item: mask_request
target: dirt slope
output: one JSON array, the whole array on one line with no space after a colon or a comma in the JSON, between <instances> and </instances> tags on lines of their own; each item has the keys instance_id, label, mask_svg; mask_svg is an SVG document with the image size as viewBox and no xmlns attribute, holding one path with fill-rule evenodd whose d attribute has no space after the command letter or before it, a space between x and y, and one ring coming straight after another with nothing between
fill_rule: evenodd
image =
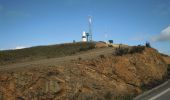
<instances>
[{"instance_id":1,"label":"dirt slope","mask_svg":"<svg viewBox=\"0 0 170 100\"><path fill-rule=\"evenodd\" d=\"M112 55L114 49L110 48L104 48L100 49L93 50L72 56L42 60L33 62L22 63L18 64L8 65L1 67L0 78L0 100L49 100L66 100L95 100L99 99L102 100L106 100L121 99L130 98L129 96L141 93L141 86L149 83L155 80L161 80L166 74L167 65L160 54L156 50L149 48L147 48L141 53L128 54L123 56L116 56Z\"/></svg>"},{"instance_id":2,"label":"dirt slope","mask_svg":"<svg viewBox=\"0 0 170 100\"><path fill-rule=\"evenodd\" d=\"M170 57L167 57L163 56L164 59L167 64L170 64Z\"/></svg>"}]
</instances>

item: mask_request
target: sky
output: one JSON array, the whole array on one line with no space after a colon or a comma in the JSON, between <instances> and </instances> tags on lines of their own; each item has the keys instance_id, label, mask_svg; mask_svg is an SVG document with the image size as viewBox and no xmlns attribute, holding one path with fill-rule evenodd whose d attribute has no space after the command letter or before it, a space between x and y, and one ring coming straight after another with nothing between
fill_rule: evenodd
<instances>
[{"instance_id":1,"label":"sky","mask_svg":"<svg viewBox=\"0 0 170 100\"><path fill-rule=\"evenodd\" d=\"M151 46L159 50L160 52L165 53L170 55L170 0L0 0L0 50L13 49L18 49L26 47L36 46L41 45L47 45L63 43L75 41L81 41L82 33L84 31L88 32L88 16L92 16L92 25L93 41L102 41L113 40L117 44L121 43L123 44L134 45L145 44L146 41L150 42Z\"/></svg>"}]
</instances>

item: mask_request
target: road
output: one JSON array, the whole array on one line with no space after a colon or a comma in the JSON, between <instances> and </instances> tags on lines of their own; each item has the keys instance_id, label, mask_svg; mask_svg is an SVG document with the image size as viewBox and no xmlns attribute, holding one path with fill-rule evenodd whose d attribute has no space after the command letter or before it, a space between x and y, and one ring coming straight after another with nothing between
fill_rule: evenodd
<instances>
[{"instance_id":1,"label":"road","mask_svg":"<svg viewBox=\"0 0 170 100\"><path fill-rule=\"evenodd\" d=\"M82 52L80 52L74 55L62 57L54 58L45 59L33 61L18 63L16 63L8 65L0 66L0 72L3 71L16 70L22 69L26 69L31 67L42 66L47 66L47 65L49 66L58 65L68 62L72 60L77 60L78 58L85 59L91 59L103 54L103 55L110 54L114 52L114 48L97 48L99 49L94 49Z\"/></svg>"},{"instance_id":2,"label":"road","mask_svg":"<svg viewBox=\"0 0 170 100\"><path fill-rule=\"evenodd\" d=\"M168 80L168 81L157 87L151 90L146 92L143 94L142 94L134 99L135 100L170 100L170 80Z\"/></svg>"}]
</instances>

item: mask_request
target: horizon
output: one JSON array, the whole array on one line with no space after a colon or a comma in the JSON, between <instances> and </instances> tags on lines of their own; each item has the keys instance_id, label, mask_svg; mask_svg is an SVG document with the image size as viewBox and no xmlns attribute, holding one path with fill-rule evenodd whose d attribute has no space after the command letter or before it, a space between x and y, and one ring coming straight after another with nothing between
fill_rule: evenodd
<instances>
[{"instance_id":1,"label":"horizon","mask_svg":"<svg viewBox=\"0 0 170 100\"><path fill-rule=\"evenodd\" d=\"M141 44L145 44L146 41L150 42L152 47L156 48L159 52L164 53L170 55L170 19L170 0L129 0L125 1L121 0L85 0L49 0L51 1L43 0L31 0L27 1L23 0L1 0L0 3L0 50L18 49L28 47L38 46L43 45L50 45L71 42L74 40L76 41L81 41L82 33L84 31L88 32L88 16L91 15L92 17L92 27L93 37L94 41L102 41L113 40L117 44L137 45Z\"/></svg>"}]
</instances>

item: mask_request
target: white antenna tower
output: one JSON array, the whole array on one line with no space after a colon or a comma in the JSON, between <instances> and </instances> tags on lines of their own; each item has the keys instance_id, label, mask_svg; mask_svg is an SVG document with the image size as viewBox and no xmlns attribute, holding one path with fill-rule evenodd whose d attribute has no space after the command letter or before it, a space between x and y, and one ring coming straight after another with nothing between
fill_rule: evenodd
<instances>
[{"instance_id":1,"label":"white antenna tower","mask_svg":"<svg viewBox=\"0 0 170 100\"><path fill-rule=\"evenodd\" d=\"M89 41L92 42L92 16L89 16Z\"/></svg>"}]
</instances>

